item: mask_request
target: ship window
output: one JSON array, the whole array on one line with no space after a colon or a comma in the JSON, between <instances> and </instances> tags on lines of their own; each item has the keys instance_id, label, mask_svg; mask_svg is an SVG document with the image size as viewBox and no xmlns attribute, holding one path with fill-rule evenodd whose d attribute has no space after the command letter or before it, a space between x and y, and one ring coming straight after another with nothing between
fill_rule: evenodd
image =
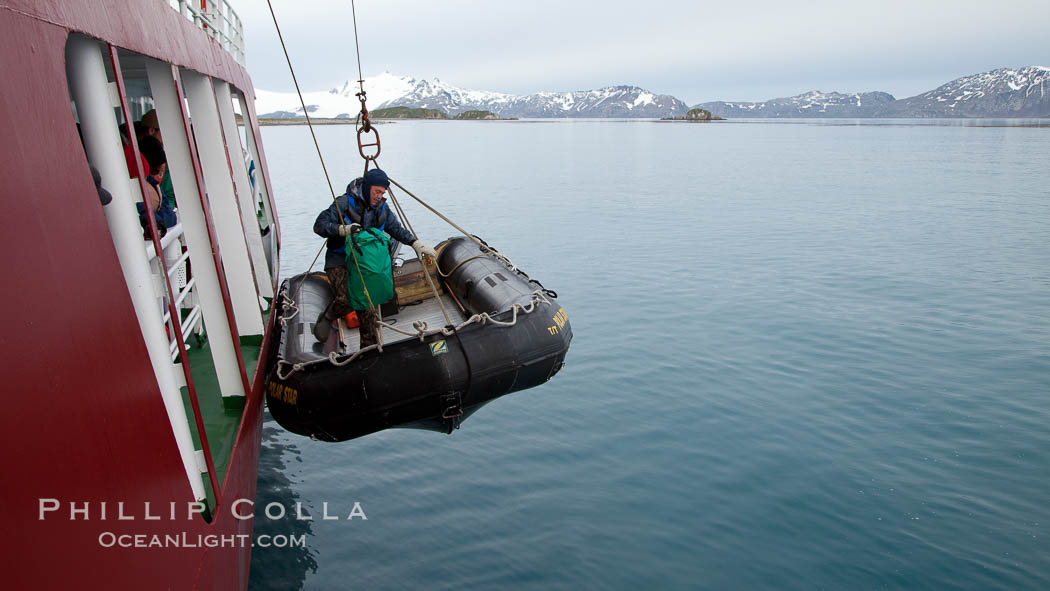
<instances>
[{"instance_id":1,"label":"ship window","mask_svg":"<svg viewBox=\"0 0 1050 591\"><path fill-rule=\"evenodd\" d=\"M249 182L246 186L249 196L240 198L249 201L254 210L262 254L256 264L255 268L260 294L268 298L273 298L272 282L277 275L277 263L278 239L275 227L275 218L261 161L259 147L258 129L244 93L239 89L230 84L229 89L237 131L236 138L243 154L246 174ZM250 230L246 229L249 233L249 240L255 240L254 228Z\"/></svg>"},{"instance_id":2,"label":"ship window","mask_svg":"<svg viewBox=\"0 0 1050 591\"><path fill-rule=\"evenodd\" d=\"M232 103L238 126L238 137L244 152L253 201L262 239L265 243L270 277L276 276L276 258L271 255L277 251L276 232L271 230L274 225L274 217L258 151L258 139L255 135L257 127L250 124L252 117L247 108L248 104L244 94L238 89L231 86Z\"/></svg>"},{"instance_id":3,"label":"ship window","mask_svg":"<svg viewBox=\"0 0 1050 591\"><path fill-rule=\"evenodd\" d=\"M260 169L256 162L256 156L246 147L249 146L247 135L249 132L245 124L245 118L242 108L243 95L236 89L231 87L232 105L238 129L237 139L245 162L252 191L252 198L261 228L269 227L269 222L267 218L267 208L259 186Z\"/></svg>"}]
</instances>

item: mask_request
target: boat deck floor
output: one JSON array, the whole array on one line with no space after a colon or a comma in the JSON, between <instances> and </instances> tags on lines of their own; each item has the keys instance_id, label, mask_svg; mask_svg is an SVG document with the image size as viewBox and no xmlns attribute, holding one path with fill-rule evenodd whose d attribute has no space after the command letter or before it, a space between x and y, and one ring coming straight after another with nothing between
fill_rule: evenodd
<instances>
[{"instance_id":1,"label":"boat deck floor","mask_svg":"<svg viewBox=\"0 0 1050 591\"><path fill-rule=\"evenodd\" d=\"M428 298L416 304L403 307L396 315L383 318L384 322L389 323L403 330L414 332L413 324L420 320L426 322L428 331L438 329L447 324L438 300L434 298ZM360 349L360 333L358 328L343 328L344 352L352 354ZM442 294L441 300L452 322L457 325L467 319L450 295ZM338 331L333 329L328 342L324 344L315 341L313 351L321 356L337 347ZM382 343L388 344L417 337L402 334L383 326L381 333Z\"/></svg>"}]
</instances>

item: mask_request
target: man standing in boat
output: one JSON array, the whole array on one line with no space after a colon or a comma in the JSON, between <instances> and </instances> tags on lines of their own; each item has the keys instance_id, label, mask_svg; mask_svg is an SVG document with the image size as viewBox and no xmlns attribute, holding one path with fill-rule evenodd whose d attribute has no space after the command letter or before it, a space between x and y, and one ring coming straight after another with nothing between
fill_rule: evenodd
<instances>
[{"instance_id":1,"label":"man standing in boat","mask_svg":"<svg viewBox=\"0 0 1050 591\"><path fill-rule=\"evenodd\" d=\"M419 241L410 231L403 227L395 213L387 205L384 196L390 184L388 175L376 167L350 183L345 194L338 197L333 204L319 214L314 225L314 232L327 239L325 271L335 293L334 299L318 318L313 331L316 338L322 342L327 342L331 329L331 323L351 312L347 287L347 273L345 243L346 237L359 231L375 228L385 232L398 242L410 245L421 259L436 256L435 250ZM360 324L360 349L378 342L377 316L375 310L356 310ZM378 306L382 302L373 302Z\"/></svg>"}]
</instances>

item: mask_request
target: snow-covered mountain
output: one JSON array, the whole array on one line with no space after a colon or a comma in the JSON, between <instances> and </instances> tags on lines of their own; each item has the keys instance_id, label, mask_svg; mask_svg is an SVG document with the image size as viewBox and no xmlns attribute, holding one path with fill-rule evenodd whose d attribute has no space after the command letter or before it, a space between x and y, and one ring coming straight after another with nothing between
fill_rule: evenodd
<instances>
[{"instance_id":1,"label":"snow-covered mountain","mask_svg":"<svg viewBox=\"0 0 1050 591\"><path fill-rule=\"evenodd\" d=\"M711 102L695 105L715 115L728 118L753 117L1050 117L1050 67L1030 66L1023 68L1004 68L960 78L920 95L899 100L884 92L847 93L813 91L801 95L758 102ZM369 109L398 106L441 109L451 116L469 110L487 110L503 117L630 117L653 118L683 115L689 110L686 104L670 95L658 95L635 86L611 86L595 90L568 92L546 92L522 95L458 88L437 79L424 80L384 73L365 80ZM304 97L310 114L317 117L355 117L360 108L356 94L358 87L357 81L348 81L331 90L305 93ZM256 110L260 117L303 117L296 93L279 93L256 89Z\"/></svg>"},{"instance_id":2,"label":"snow-covered mountain","mask_svg":"<svg viewBox=\"0 0 1050 591\"><path fill-rule=\"evenodd\" d=\"M923 94L897 101L881 110L876 116L885 117L1050 117L1050 67L1031 66L1023 68L1003 68L959 78Z\"/></svg>"},{"instance_id":3,"label":"snow-covered mountain","mask_svg":"<svg viewBox=\"0 0 1050 591\"><path fill-rule=\"evenodd\" d=\"M774 118L778 117L793 118L820 117L871 117L878 110L896 101L892 95L882 92L874 92L847 94L835 92L825 93L818 91L812 91L798 96L772 99L762 102L714 102L702 103L694 107L709 110L713 115L728 118Z\"/></svg>"},{"instance_id":4,"label":"snow-covered mountain","mask_svg":"<svg viewBox=\"0 0 1050 591\"><path fill-rule=\"evenodd\" d=\"M311 116L335 118L343 117L354 118L360 110L360 104L356 94L360 88L356 80L348 81L338 87L325 91L303 92L303 99ZM385 73L365 79L365 89L367 93L367 103L370 110L410 92L416 84L416 79ZM292 118L304 116L298 97L294 92L274 92L256 89L256 112L263 118Z\"/></svg>"},{"instance_id":5,"label":"snow-covered mountain","mask_svg":"<svg viewBox=\"0 0 1050 591\"><path fill-rule=\"evenodd\" d=\"M688 107L684 102L667 95L658 95L635 86L611 86L595 90L568 92L544 92L526 95L517 95L487 91L464 89L447 84L438 79L422 80L385 73L365 80L369 109L399 106L441 109L451 116L470 110L486 110L503 117L629 117L654 118L686 114ZM311 117L354 117L360 109L356 94L358 87L357 81L348 81L339 87L323 92L303 93ZM303 117L303 112L295 93L277 93L256 89L256 111L260 117Z\"/></svg>"},{"instance_id":6,"label":"snow-covered mountain","mask_svg":"<svg viewBox=\"0 0 1050 591\"><path fill-rule=\"evenodd\" d=\"M964 117L1050 117L1050 68L1039 66L1021 68L1003 68L959 78L928 92L909 98L897 100L890 94L879 92L850 94L811 92L792 97L773 99L759 103L710 102L695 105L725 118L740 117L832 117L941 118Z\"/></svg>"},{"instance_id":7,"label":"snow-covered mountain","mask_svg":"<svg viewBox=\"0 0 1050 591\"><path fill-rule=\"evenodd\" d=\"M388 102L385 106L404 106L441 109L452 115L469 110L483 110L490 111L502 117L626 117L651 118L685 114L689 108L684 102L667 95L657 95L644 89L632 86L612 86L594 90L567 92L544 92L526 95L515 95L491 92L461 89L447 85L436 79L419 81L409 93Z\"/></svg>"}]
</instances>

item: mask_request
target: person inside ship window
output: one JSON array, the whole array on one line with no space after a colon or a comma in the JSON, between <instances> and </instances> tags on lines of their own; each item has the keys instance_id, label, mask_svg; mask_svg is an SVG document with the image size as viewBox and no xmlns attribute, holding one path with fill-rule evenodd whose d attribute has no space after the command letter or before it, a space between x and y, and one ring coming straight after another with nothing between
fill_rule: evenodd
<instances>
[{"instance_id":1,"label":"person inside ship window","mask_svg":"<svg viewBox=\"0 0 1050 591\"><path fill-rule=\"evenodd\" d=\"M166 229L172 227L177 224L177 217L161 187L161 182L166 170L166 156L158 138L146 135L139 142L140 152L149 165L146 181L151 189L149 197L155 213L155 219L162 236L166 233ZM141 223L148 237L148 222L146 218L146 209L143 202L138 202L137 206Z\"/></svg>"},{"instance_id":2,"label":"person inside ship window","mask_svg":"<svg viewBox=\"0 0 1050 591\"><path fill-rule=\"evenodd\" d=\"M139 170L134 161L134 153L132 145L128 135L127 128L125 125L121 125L119 130L130 178L139 178ZM149 168L149 163L140 150L140 156L142 167L148 174Z\"/></svg>"},{"instance_id":3,"label":"person inside ship window","mask_svg":"<svg viewBox=\"0 0 1050 591\"><path fill-rule=\"evenodd\" d=\"M145 113L142 117L134 126L137 140L141 143L144 137L151 137L156 139L163 148L163 139L159 125L157 114L155 109L151 109ZM161 184L162 193L165 195L169 208L177 208L170 173L165 166L165 172Z\"/></svg>"},{"instance_id":4,"label":"person inside ship window","mask_svg":"<svg viewBox=\"0 0 1050 591\"><path fill-rule=\"evenodd\" d=\"M332 322L351 311L347 286L345 238L353 232L374 228L384 231L398 242L410 245L421 259L436 256L434 249L418 240L410 231L403 227L395 213L388 207L384 196L391 183L385 171L375 168L349 183L345 194L338 197L335 202L319 214L314 225L314 233L328 239L325 263L325 271L335 292L335 298L319 316L313 330L315 337L322 342L327 342ZM378 342L377 318L374 310L356 310L360 323L360 345L362 349Z\"/></svg>"}]
</instances>

